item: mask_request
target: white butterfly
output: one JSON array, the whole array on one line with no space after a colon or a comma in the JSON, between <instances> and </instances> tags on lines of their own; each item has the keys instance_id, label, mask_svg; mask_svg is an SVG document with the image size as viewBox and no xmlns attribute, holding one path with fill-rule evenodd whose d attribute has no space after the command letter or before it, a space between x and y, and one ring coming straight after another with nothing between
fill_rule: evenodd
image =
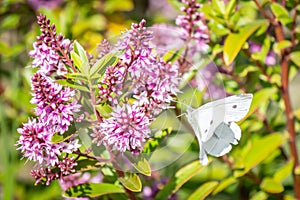
<instances>
[{"instance_id":1,"label":"white butterfly","mask_svg":"<svg viewBox=\"0 0 300 200\"><path fill-rule=\"evenodd\" d=\"M236 95L217 100L206 104L196 109L188 107L187 112L187 116L188 120L192 127L198 140L200 147L200 153L199 158L202 165L207 165L208 161L207 154L218 157L224 155L229 152L232 148L231 144L237 145L241 137L241 128L234 122L237 122L244 118L247 114L249 110L252 101L253 95L251 94L239 94L241 95Z\"/></svg>"}]
</instances>

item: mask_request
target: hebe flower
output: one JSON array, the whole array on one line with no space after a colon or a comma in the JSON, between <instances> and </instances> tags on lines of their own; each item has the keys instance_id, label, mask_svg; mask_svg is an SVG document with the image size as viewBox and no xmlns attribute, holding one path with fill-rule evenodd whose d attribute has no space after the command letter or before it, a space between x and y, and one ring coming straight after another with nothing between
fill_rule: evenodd
<instances>
[{"instance_id":1,"label":"hebe flower","mask_svg":"<svg viewBox=\"0 0 300 200\"><path fill-rule=\"evenodd\" d=\"M52 181L57 179L59 178L59 174L55 173L52 173L52 170L49 168L39 168L41 169L31 170L31 176L35 178L36 180L35 184L44 183L47 185L49 185Z\"/></svg>"},{"instance_id":2,"label":"hebe flower","mask_svg":"<svg viewBox=\"0 0 300 200\"><path fill-rule=\"evenodd\" d=\"M98 43L98 47L97 50L99 51L98 58L101 58L105 55L109 53L112 49L112 47L109 42L105 39L101 41L99 45Z\"/></svg>"},{"instance_id":3,"label":"hebe flower","mask_svg":"<svg viewBox=\"0 0 300 200\"><path fill-rule=\"evenodd\" d=\"M50 25L50 21L45 15L41 15L37 17L38 19L38 24L40 25L42 34L36 38L38 41L33 44L34 50L30 51L29 55L34 59L32 63L32 67L38 67L40 72L49 75L56 73L59 75L66 74L67 70L64 64L71 65L72 64L66 55L70 49L70 40L66 39L60 34L56 35L56 28L54 24Z\"/></svg>"},{"instance_id":4,"label":"hebe flower","mask_svg":"<svg viewBox=\"0 0 300 200\"><path fill-rule=\"evenodd\" d=\"M77 150L80 146L78 143L78 139L74 139L74 137L69 138L66 142L54 143L52 141L52 137L54 133L50 130L52 130L43 123L35 119L27 121L29 123L24 123L22 128L19 128L18 131L20 135L19 139L17 142L18 147L17 150L21 150L24 158L25 156L28 160L37 161L40 165L51 166L55 166L59 161L58 157L63 152L67 153L71 153Z\"/></svg>"},{"instance_id":5,"label":"hebe flower","mask_svg":"<svg viewBox=\"0 0 300 200\"><path fill-rule=\"evenodd\" d=\"M126 71L125 73L126 68L120 63L119 63L115 66L109 66L106 70L103 78L98 86L99 90L100 89L99 93L99 97L102 101L107 99L109 101L114 104L118 103L117 102L115 98L117 95L121 95L122 94L123 82L126 76Z\"/></svg>"},{"instance_id":6,"label":"hebe flower","mask_svg":"<svg viewBox=\"0 0 300 200\"><path fill-rule=\"evenodd\" d=\"M65 74L67 71L66 65L72 66L72 62L67 55L70 47L70 41L64 39L61 34L57 35L55 25L50 25L50 20L41 14L38 18L38 24L40 25L42 33L38 38L38 42L34 43L34 50L29 53L34 58L32 66L39 68L37 73L34 74L31 80L32 90L33 90L31 103L36 104L35 113L38 119L30 120L22 125L24 127L17 129L21 136L17 142L18 150L21 150L23 157L33 161L38 162L38 166L43 168L31 172L32 176L36 179L36 183L42 182L48 184L53 180L58 179L75 172L74 166L77 165L75 157L69 157L65 156L61 158L62 155L67 155L76 152L81 145L77 143L80 141L74 138L78 135L73 135L67 139L61 142L53 143L51 138L57 133L64 134L68 129L74 120L74 113L79 111L80 106L73 99L75 96L75 91L68 87L63 86L55 82L50 76L53 74L58 75Z\"/></svg>"},{"instance_id":7,"label":"hebe flower","mask_svg":"<svg viewBox=\"0 0 300 200\"><path fill-rule=\"evenodd\" d=\"M182 15L179 15L176 20L176 24L181 27L182 27L183 30L182 39L185 40L190 43L190 40L194 40L199 45L193 45L190 47L198 47L195 49L190 49L193 51L207 52L207 51L209 47L207 44L209 41L208 29L205 23L204 22L204 17L203 13L202 13L197 10L203 6L194 0L182 0L182 3L186 5L180 9L186 14Z\"/></svg>"},{"instance_id":8,"label":"hebe flower","mask_svg":"<svg viewBox=\"0 0 300 200\"><path fill-rule=\"evenodd\" d=\"M124 34L120 42L125 49L122 51L125 51L124 56L121 56L122 61L125 62L128 71L129 77L127 78L131 87L129 91L136 99L135 104L144 107L145 112L149 113L148 117L152 120L153 116L158 114L161 110L166 108L166 104L170 103L172 95L176 95L178 83L179 83L178 75L178 67L177 65L164 62L163 59L154 54L153 50L150 46L150 43L153 38L153 33L145 28L145 20L143 20L138 24L134 24L131 26L131 30Z\"/></svg>"},{"instance_id":9,"label":"hebe flower","mask_svg":"<svg viewBox=\"0 0 300 200\"><path fill-rule=\"evenodd\" d=\"M178 90L177 88L179 81L178 66L170 63L166 63L162 58L155 54L150 44L154 34L145 27L145 19L138 24L132 24L131 29L123 34L115 48L122 53L120 60L116 65L108 67L99 85L99 97L102 101L111 104L113 110L110 118L105 118L99 125L99 129L92 134L93 141L99 145L103 143L108 146L112 146L112 148L121 152L130 151L133 153L139 153L143 148L143 144L150 135L149 123L164 109L167 108L173 97ZM124 99L133 100L124 102Z\"/></svg>"},{"instance_id":10,"label":"hebe flower","mask_svg":"<svg viewBox=\"0 0 300 200\"><path fill-rule=\"evenodd\" d=\"M139 107L133 106L129 104L124 104L123 108L119 106L115 108L111 114L112 115L109 119L104 119L102 123L100 124L101 128L101 132L103 133L104 138L95 138L95 142L96 141L102 140L102 142L108 145L113 147L113 149L122 152L128 150L132 152L139 152L142 148L142 143L148 138L150 133L149 124L149 120L145 113L140 110Z\"/></svg>"},{"instance_id":11,"label":"hebe flower","mask_svg":"<svg viewBox=\"0 0 300 200\"><path fill-rule=\"evenodd\" d=\"M29 120L28 123L23 124L23 128L19 128L18 131L21 135L18 141L17 140L17 145L21 145L17 149L23 153L23 157L27 157L29 161L30 160L37 161L40 165L44 165L53 166L58 162L58 155L60 155L62 146L59 144L53 144L51 140L53 133L48 131L48 130L44 124L39 122L35 120Z\"/></svg>"},{"instance_id":12,"label":"hebe flower","mask_svg":"<svg viewBox=\"0 0 300 200\"><path fill-rule=\"evenodd\" d=\"M55 170L48 167L37 169L31 171L31 175L36 179L36 183L34 184L37 184L41 182L47 184L45 185L49 185L53 180L61 180L65 179L63 178L72 174L76 171L74 167L77 166L77 162L76 162L74 157L69 158L66 156L64 156L62 160L55 164L58 170Z\"/></svg>"},{"instance_id":13,"label":"hebe flower","mask_svg":"<svg viewBox=\"0 0 300 200\"><path fill-rule=\"evenodd\" d=\"M34 91L33 96L31 103L38 105L35 109L35 114L40 117L40 120L54 132L58 132L62 134L65 132L74 120L74 113L79 111L80 105L76 104L77 103L72 100L75 95L75 91L70 89L69 87L64 87L54 82L51 78L47 77L40 73L37 73L33 75L31 82L32 86L32 90Z\"/></svg>"}]
</instances>

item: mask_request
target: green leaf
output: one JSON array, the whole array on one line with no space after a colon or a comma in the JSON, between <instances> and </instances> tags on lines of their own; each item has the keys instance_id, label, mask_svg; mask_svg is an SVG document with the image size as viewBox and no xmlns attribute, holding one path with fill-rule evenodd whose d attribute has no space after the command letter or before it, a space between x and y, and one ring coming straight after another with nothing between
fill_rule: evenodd
<instances>
[{"instance_id":1,"label":"green leaf","mask_svg":"<svg viewBox=\"0 0 300 200\"><path fill-rule=\"evenodd\" d=\"M154 138L149 138L147 141L144 146L143 153L150 153L154 151L158 146L160 143L166 136L171 134L171 129L165 129L163 130L158 132L152 137Z\"/></svg>"},{"instance_id":2,"label":"green leaf","mask_svg":"<svg viewBox=\"0 0 300 200\"><path fill-rule=\"evenodd\" d=\"M217 15L222 16L225 14L225 5L223 1L221 0L212 0L212 7L214 10L215 12L216 10Z\"/></svg>"},{"instance_id":3,"label":"green leaf","mask_svg":"<svg viewBox=\"0 0 300 200\"><path fill-rule=\"evenodd\" d=\"M294 174L296 175L300 175L300 166L297 166L294 170Z\"/></svg>"},{"instance_id":4,"label":"green leaf","mask_svg":"<svg viewBox=\"0 0 300 200\"><path fill-rule=\"evenodd\" d=\"M211 182L207 182L202 185L193 193L189 196L188 200L200 200L205 199L208 195L212 193L213 190L217 187L218 183L217 181L209 181Z\"/></svg>"},{"instance_id":5,"label":"green leaf","mask_svg":"<svg viewBox=\"0 0 300 200\"><path fill-rule=\"evenodd\" d=\"M268 102L268 98L269 100L272 96L274 94L278 91L277 90L276 88L264 88L259 91L255 93L254 92L252 103L250 107L250 109L246 117L245 118L249 116L257 109L263 104Z\"/></svg>"},{"instance_id":6,"label":"green leaf","mask_svg":"<svg viewBox=\"0 0 300 200\"><path fill-rule=\"evenodd\" d=\"M290 41L286 40L283 40L278 43L275 43L273 47L273 49L275 53L280 55L281 54L281 50L285 49L286 48L291 47L292 43Z\"/></svg>"},{"instance_id":7,"label":"green leaf","mask_svg":"<svg viewBox=\"0 0 300 200\"><path fill-rule=\"evenodd\" d=\"M193 161L195 162L190 163L182 168L178 171L177 171L175 175L156 196L155 200L156 199L166 199L174 193L184 184L197 174L198 172L206 167L200 164L199 160Z\"/></svg>"},{"instance_id":8,"label":"green leaf","mask_svg":"<svg viewBox=\"0 0 300 200\"><path fill-rule=\"evenodd\" d=\"M178 60L182 54L182 52L186 49L183 47L178 50L174 49L176 48L170 50L163 55L163 59L165 62L169 62L173 63L173 62Z\"/></svg>"},{"instance_id":9,"label":"green leaf","mask_svg":"<svg viewBox=\"0 0 300 200\"><path fill-rule=\"evenodd\" d=\"M264 63L266 57L270 49L271 42L269 41L271 40L269 36L265 36L267 37L265 38L261 49L259 52L254 53L251 55L253 59L258 60L263 63Z\"/></svg>"},{"instance_id":10,"label":"green leaf","mask_svg":"<svg viewBox=\"0 0 300 200\"><path fill-rule=\"evenodd\" d=\"M83 71L82 66L83 62L78 54L73 51L70 52L71 58L73 60L74 64L78 69L81 73Z\"/></svg>"},{"instance_id":11,"label":"green leaf","mask_svg":"<svg viewBox=\"0 0 300 200\"><path fill-rule=\"evenodd\" d=\"M231 185L237 182L236 178L234 177L230 177L226 179L221 181L218 185L213 192L213 196L214 195L222 191L227 188Z\"/></svg>"},{"instance_id":12,"label":"green leaf","mask_svg":"<svg viewBox=\"0 0 300 200\"><path fill-rule=\"evenodd\" d=\"M239 77L245 77L247 76L249 72L254 72L259 70L257 66L249 65L245 65L247 66L240 66L235 68L237 69L235 69Z\"/></svg>"},{"instance_id":13,"label":"green leaf","mask_svg":"<svg viewBox=\"0 0 300 200\"><path fill-rule=\"evenodd\" d=\"M81 66L77 66L82 73L86 75L90 74L89 73L90 68L89 63L88 56L87 58L86 52L82 46L76 41L74 43L74 50L77 55L79 55L81 62Z\"/></svg>"},{"instance_id":14,"label":"green leaf","mask_svg":"<svg viewBox=\"0 0 300 200\"><path fill-rule=\"evenodd\" d=\"M238 54L244 44L249 37L260 27L268 23L266 20L258 20L254 22L252 22L250 23L241 28L239 33L233 33L229 34L225 41L223 52L223 57L226 65L228 66L235 58Z\"/></svg>"},{"instance_id":15,"label":"green leaf","mask_svg":"<svg viewBox=\"0 0 300 200\"><path fill-rule=\"evenodd\" d=\"M268 199L268 194L263 191L260 191L258 192L252 196L250 200L264 200Z\"/></svg>"},{"instance_id":16,"label":"green leaf","mask_svg":"<svg viewBox=\"0 0 300 200\"><path fill-rule=\"evenodd\" d=\"M100 164L99 161L92 160L88 159L84 159L77 161L77 165L74 167L76 170L77 171L87 171L99 168L100 167L96 166Z\"/></svg>"},{"instance_id":17,"label":"green leaf","mask_svg":"<svg viewBox=\"0 0 300 200\"><path fill-rule=\"evenodd\" d=\"M104 5L104 9L106 13L110 13L116 11L130 11L134 8L134 4L133 4L132 0L106 0L105 4Z\"/></svg>"},{"instance_id":18,"label":"green leaf","mask_svg":"<svg viewBox=\"0 0 300 200\"><path fill-rule=\"evenodd\" d=\"M57 143L62 142L70 138L73 134L78 133L78 131L88 127L91 125L90 123L84 120L81 122L74 122L69 126L67 131L62 134L56 133L52 136L52 141L53 143Z\"/></svg>"},{"instance_id":19,"label":"green leaf","mask_svg":"<svg viewBox=\"0 0 300 200\"><path fill-rule=\"evenodd\" d=\"M291 23L293 20L289 15L288 11L282 6L280 4L276 3L273 2L270 7L271 7L271 9L275 16L281 23L286 24Z\"/></svg>"},{"instance_id":20,"label":"green leaf","mask_svg":"<svg viewBox=\"0 0 300 200\"><path fill-rule=\"evenodd\" d=\"M260 188L264 191L268 192L269 193L280 193L285 190L284 189L284 188L281 183L271 178L267 177L266 178L265 177L260 185Z\"/></svg>"},{"instance_id":21,"label":"green leaf","mask_svg":"<svg viewBox=\"0 0 300 200\"><path fill-rule=\"evenodd\" d=\"M139 176L133 173L125 172L123 177L119 177L118 179L120 183L121 182L124 187L131 191L136 192L140 192L142 188L142 184L140 179Z\"/></svg>"},{"instance_id":22,"label":"green leaf","mask_svg":"<svg viewBox=\"0 0 300 200\"><path fill-rule=\"evenodd\" d=\"M293 52L290 54L290 58L299 68L300 66L300 51L295 51L297 52Z\"/></svg>"},{"instance_id":23,"label":"green leaf","mask_svg":"<svg viewBox=\"0 0 300 200\"><path fill-rule=\"evenodd\" d=\"M107 67L110 66L115 66L113 65L117 64L118 60L114 53L110 53L106 55L99 60L91 67L90 72L90 77L93 78L98 74L98 73L103 74Z\"/></svg>"},{"instance_id":24,"label":"green leaf","mask_svg":"<svg viewBox=\"0 0 300 200\"><path fill-rule=\"evenodd\" d=\"M211 31L215 34L219 36L221 36L228 35L230 32L230 30L226 27L221 24L217 23L212 23L210 26Z\"/></svg>"},{"instance_id":25,"label":"green leaf","mask_svg":"<svg viewBox=\"0 0 300 200\"><path fill-rule=\"evenodd\" d=\"M281 182L290 175L292 174L293 170L294 161L292 159L282 167L275 173L273 177L275 181Z\"/></svg>"},{"instance_id":26,"label":"green leaf","mask_svg":"<svg viewBox=\"0 0 300 200\"><path fill-rule=\"evenodd\" d=\"M77 89L82 91L89 92L89 90L86 86L82 85L78 84L80 83L73 82L69 80L62 79L60 80L56 80L56 82L64 86L66 86L70 87L74 89Z\"/></svg>"},{"instance_id":27,"label":"green leaf","mask_svg":"<svg viewBox=\"0 0 300 200\"><path fill-rule=\"evenodd\" d=\"M87 82L87 78L84 74L78 73L73 73L69 74L64 74L65 77L70 79L78 81L82 81Z\"/></svg>"},{"instance_id":28,"label":"green leaf","mask_svg":"<svg viewBox=\"0 0 300 200\"><path fill-rule=\"evenodd\" d=\"M279 133L273 133L273 134L265 136L255 141L254 142L251 148L244 158L244 162L245 172L249 171L249 170L257 165L266 159L281 145L286 141L286 137Z\"/></svg>"},{"instance_id":29,"label":"green leaf","mask_svg":"<svg viewBox=\"0 0 300 200\"><path fill-rule=\"evenodd\" d=\"M236 0L230 0L226 6L225 17L227 20L231 14L232 14L235 9L236 4Z\"/></svg>"},{"instance_id":30,"label":"green leaf","mask_svg":"<svg viewBox=\"0 0 300 200\"><path fill-rule=\"evenodd\" d=\"M77 130L75 123L72 123L71 127L70 125L67 131L62 134L58 133L55 133L52 137L52 143L57 143L62 142L70 138Z\"/></svg>"},{"instance_id":31,"label":"green leaf","mask_svg":"<svg viewBox=\"0 0 300 200\"><path fill-rule=\"evenodd\" d=\"M297 199L293 196L289 195L284 195L283 199L286 200L295 200Z\"/></svg>"},{"instance_id":32,"label":"green leaf","mask_svg":"<svg viewBox=\"0 0 300 200\"><path fill-rule=\"evenodd\" d=\"M110 114L112 110L112 108L107 104L98 104L100 105L96 105L95 107L98 112L99 110L100 115L103 117L107 118L111 117L111 114Z\"/></svg>"},{"instance_id":33,"label":"green leaf","mask_svg":"<svg viewBox=\"0 0 300 200\"><path fill-rule=\"evenodd\" d=\"M141 154L137 157L139 158L133 159L135 160L129 159L132 161L134 168L138 170L141 173L147 176L151 176L151 168L148 162L145 157Z\"/></svg>"},{"instance_id":34,"label":"green leaf","mask_svg":"<svg viewBox=\"0 0 300 200\"><path fill-rule=\"evenodd\" d=\"M124 189L112 184L104 183L88 183L84 184L80 184L72 187L66 190L63 194L64 197L93 197L91 198L97 197L108 194L119 193L123 193L125 192Z\"/></svg>"}]
</instances>

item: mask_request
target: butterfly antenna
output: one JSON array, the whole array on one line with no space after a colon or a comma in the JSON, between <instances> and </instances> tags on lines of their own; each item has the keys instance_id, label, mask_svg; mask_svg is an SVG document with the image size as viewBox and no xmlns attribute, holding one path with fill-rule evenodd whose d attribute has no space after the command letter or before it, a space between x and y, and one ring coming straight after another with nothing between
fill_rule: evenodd
<instances>
[{"instance_id":1,"label":"butterfly antenna","mask_svg":"<svg viewBox=\"0 0 300 200\"><path fill-rule=\"evenodd\" d=\"M190 108L190 105L189 105L184 102L185 100L182 102L181 102L174 100L174 102L178 103L187 107L188 108ZM175 117L179 118L183 116L186 116L187 114L187 113L182 111L182 106L181 109L181 114Z\"/></svg>"},{"instance_id":2,"label":"butterfly antenna","mask_svg":"<svg viewBox=\"0 0 300 200\"><path fill-rule=\"evenodd\" d=\"M185 112L181 114L175 117L179 118L185 115L186 117L186 113Z\"/></svg>"}]
</instances>

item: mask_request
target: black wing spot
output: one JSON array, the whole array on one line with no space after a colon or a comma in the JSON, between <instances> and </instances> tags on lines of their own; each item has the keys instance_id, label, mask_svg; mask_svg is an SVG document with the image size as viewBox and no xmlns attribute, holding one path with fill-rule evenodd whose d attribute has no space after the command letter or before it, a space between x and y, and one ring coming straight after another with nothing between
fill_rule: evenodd
<instances>
[{"instance_id":1,"label":"black wing spot","mask_svg":"<svg viewBox=\"0 0 300 200\"><path fill-rule=\"evenodd\" d=\"M235 108L233 109L237 108L237 105L233 105L232 108Z\"/></svg>"},{"instance_id":2,"label":"black wing spot","mask_svg":"<svg viewBox=\"0 0 300 200\"><path fill-rule=\"evenodd\" d=\"M208 130L206 128L205 132L206 134Z\"/></svg>"},{"instance_id":3,"label":"black wing spot","mask_svg":"<svg viewBox=\"0 0 300 200\"><path fill-rule=\"evenodd\" d=\"M211 120L210 123L211 126L213 124L213 120Z\"/></svg>"}]
</instances>

